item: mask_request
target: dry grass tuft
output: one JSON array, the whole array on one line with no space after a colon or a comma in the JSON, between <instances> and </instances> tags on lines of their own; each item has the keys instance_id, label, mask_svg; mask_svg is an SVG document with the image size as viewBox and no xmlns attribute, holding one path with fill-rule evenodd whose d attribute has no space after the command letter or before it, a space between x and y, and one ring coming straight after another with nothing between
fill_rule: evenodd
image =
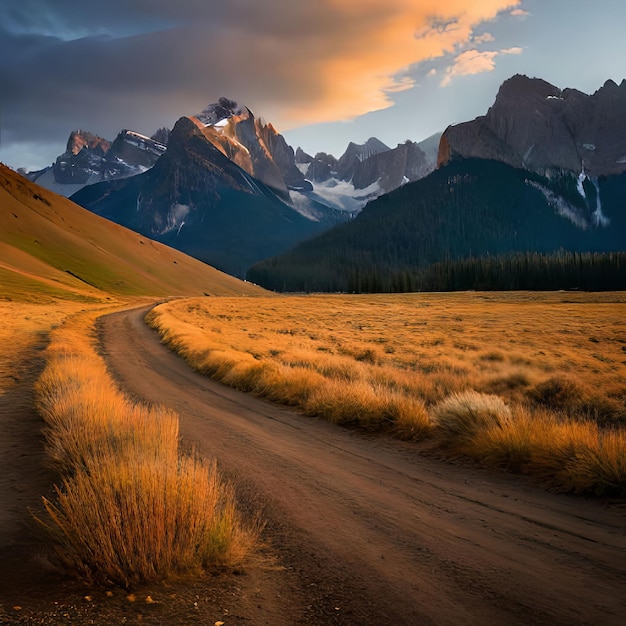
<instances>
[{"instance_id":1,"label":"dry grass tuft","mask_svg":"<svg viewBox=\"0 0 626 626\"><path fill-rule=\"evenodd\" d=\"M59 560L69 569L77 572L85 579L105 583L113 582L128 587L135 583L162 579L177 575L197 575L206 569L237 564L250 546L251 534L243 531L234 508L232 493L219 480L215 465L190 458L165 460L161 458L140 455L119 460L114 457L102 459L64 480L62 488L57 490L58 503L43 500L50 519L45 525L57 539Z\"/></svg>"},{"instance_id":2,"label":"dry grass tuft","mask_svg":"<svg viewBox=\"0 0 626 626\"><path fill-rule=\"evenodd\" d=\"M232 488L221 480L215 464L180 455L178 438L178 416L163 408L149 408L132 402L117 390L89 340L96 314L75 317L54 333L47 352L48 364L37 385L38 407L46 423L45 432L49 457L64 477L55 502L44 499L45 513L37 518L55 540L58 559L67 568L87 580L128 586L135 583L194 575L209 569L238 566L255 545L259 525L245 525L236 509Z\"/></svg>"},{"instance_id":3,"label":"dry grass tuft","mask_svg":"<svg viewBox=\"0 0 626 626\"><path fill-rule=\"evenodd\" d=\"M579 491L592 491L599 495L619 495L626 492L626 437L623 431L610 429L599 433L589 444L580 450L577 456L576 471L576 484Z\"/></svg>"},{"instance_id":4,"label":"dry grass tuft","mask_svg":"<svg viewBox=\"0 0 626 626\"><path fill-rule=\"evenodd\" d=\"M404 402L398 406L394 421L395 427L395 433L398 438L409 441L417 441L423 439L431 434L432 426L430 415L423 401L416 398L405 398Z\"/></svg>"},{"instance_id":5,"label":"dry grass tuft","mask_svg":"<svg viewBox=\"0 0 626 626\"><path fill-rule=\"evenodd\" d=\"M601 495L619 495L626 492L626 433L622 430L604 430L593 422L573 421L548 411L518 407L503 425L487 427L473 438L469 447L469 453L486 465L534 475L553 490Z\"/></svg>"},{"instance_id":6,"label":"dry grass tuft","mask_svg":"<svg viewBox=\"0 0 626 626\"><path fill-rule=\"evenodd\" d=\"M511 421L511 410L500 397L481 393L472 390L459 393L455 393L433 407L432 413L434 426L438 435L446 446L463 448L484 430L492 428L502 429Z\"/></svg>"},{"instance_id":7,"label":"dry grass tuft","mask_svg":"<svg viewBox=\"0 0 626 626\"><path fill-rule=\"evenodd\" d=\"M623 420L626 415L626 406L624 397L620 400L603 395L594 390L586 383L569 377L561 376L553 376L532 387L528 392L529 398L539 405L567 413L570 417L594 421L600 424L608 425Z\"/></svg>"}]
</instances>

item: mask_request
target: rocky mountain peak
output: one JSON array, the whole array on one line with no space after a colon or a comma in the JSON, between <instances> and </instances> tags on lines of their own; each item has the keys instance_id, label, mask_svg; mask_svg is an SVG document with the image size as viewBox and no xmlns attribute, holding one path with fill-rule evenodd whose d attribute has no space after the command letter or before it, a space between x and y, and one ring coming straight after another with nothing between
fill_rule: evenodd
<instances>
[{"instance_id":1,"label":"rocky mountain peak","mask_svg":"<svg viewBox=\"0 0 626 626\"><path fill-rule=\"evenodd\" d=\"M338 160L337 165L337 174L340 179L348 181L352 179L355 170L358 164L373 156L391 150L388 146L381 141L374 137L370 137L364 144L357 144L353 142L349 143L345 152Z\"/></svg>"},{"instance_id":2,"label":"rocky mountain peak","mask_svg":"<svg viewBox=\"0 0 626 626\"><path fill-rule=\"evenodd\" d=\"M498 160L513 166L525 168L541 174L548 174L554 171L569 171L577 174L583 171L592 176L608 175L626 171L626 117L622 114L626 106L626 80L619 86L611 79L591 96L574 89L561 89L543 80L516 75L503 83L492 106L485 115L470 122L449 127L445 132L440 143L437 165L442 165L454 159L473 157Z\"/></svg>"},{"instance_id":3,"label":"rocky mountain peak","mask_svg":"<svg viewBox=\"0 0 626 626\"><path fill-rule=\"evenodd\" d=\"M245 114L246 108L241 106L235 101L226 97L220 97L216 103L209 104L203 111L193 116L206 126L212 126L230 118L234 116L240 116Z\"/></svg>"},{"instance_id":4,"label":"rocky mountain peak","mask_svg":"<svg viewBox=\"0 0 626 626\"><path fill-rule=\"evenodd\" d=\"M521 100L523 101L549 98L550 96L559 97L561 93L561 89L540 78L531 78L525 75L517 74L506 80L502 84L499 89L494 106L505 105Z\"/></svg>"},{"instance_id":5,"label":"rocky mountain peak","mask_svg":"<svg viewBox=\"0 0 626 626\"><path fill-rule=\"evenodd\" d=\"M75 130L70 133L66 148L66 152L73 155L77 155L84 147L100 156L104 156L109 149L111 145L109 141L95 134L82 130Z\"/></svg>"},{"instance_id":6,"label":"rocky mountain peak","mask_svg":"<svg viewBox=\"0 0 626 626\"><path fill-rule=\"evenodd\" d=\"M192 117L204 128L203 133L219 150L243 169L270 187L285 199L289 198L289 189L301 190L311 188L295 164L295 154L282 135L270 124L256 118L250 109L228 98L220 98L218 102L207 106L202 112Z\"/></svg>"}]
</instances>

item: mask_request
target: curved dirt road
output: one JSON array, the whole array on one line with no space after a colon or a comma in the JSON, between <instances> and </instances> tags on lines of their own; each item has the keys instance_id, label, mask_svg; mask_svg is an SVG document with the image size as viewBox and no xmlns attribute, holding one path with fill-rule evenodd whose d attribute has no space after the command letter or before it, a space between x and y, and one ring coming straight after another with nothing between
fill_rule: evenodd
<instances>
[{"instance_id":1,"label":"curved dirt road","mask_svg":"<svg viewBox=\"0 0 626 626\"><path fill-rule=\"evenodd\" d=\"M461 467L416 454L416 447L383 437L370 437L315 420L227 388L196 373L160 343L157 334L144 325L145 309L112 314L100 320L100 335L107 364L122 386L135 396L173 408L181 417L181 435L200 453L217 458L222 470L243 487L243 497L263 506L269 540L283 570L275 573L277 598L265 600L265 611L274 611L271 620L250 614L246 623L299 624L411 625L618 624L626 624L626 508L620 504L608 508L595 501L546 493L514 476L494 475L472 467Z\"/></svg>"}]
</instances>

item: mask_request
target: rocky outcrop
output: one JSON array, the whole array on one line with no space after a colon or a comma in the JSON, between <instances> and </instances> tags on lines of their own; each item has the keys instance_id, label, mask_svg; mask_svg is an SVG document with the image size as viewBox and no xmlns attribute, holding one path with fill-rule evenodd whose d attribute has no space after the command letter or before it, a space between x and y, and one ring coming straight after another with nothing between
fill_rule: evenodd
<instances>
[{"instance_id":1,"label":"rocky outcrop","mask_svg":"<svg viewBox=\"0 0 626 626\"><path fill-rule=\"evenodd\" d=\"M156 161L166 151L166 145L153 139L129 130L122 130L111 145L110 149L105 156L105 160L112 166L120 162L135 171L130 175L138 173L137 169L142 168L146 169L152 167Z\"/></svg>"},{"instance_id":2,"label":"rocky outcrop","mask_svg":"<svg viewBox=\"0 0 626 626\"><path fill-rule=\"evenodd\" d=\"M103 157L108 151L111 145L109 141L99 136L83 130L75 130L70 133L66 148L66 153L74 155L78 154L85 148L95 154Z\"/></svg>"},{"instance_id":3,"label":"rocky outcrop","mask_svg":"<svg viewBox=\"0 0 626 626\"><path fill-rule=\"evenodd\" d=\"M308 154L300 147L297 147L295 154L295 159L296 163L305 164L311 163L314 157Z\"/></svg>"},{"instance_id":4,"label":"rocky outcrop","mask_svg":"<svg viewBox=\"0 0 626 626\"><path fill-rule=\"evenodd\" d=\"M256 119L256 128L257 134L266 146L274 162L278 168L288 189L302 191L309 191L313 188L310 182L305 179L305 177L296 165L296 160L293 148L289 146L283 136L275 130L272 124L265 124L262 120Z\"/></svg>"},{"instance_id":5,"label":"rocky outcrop","mask_svg":"<svg viewBox=\"0 0 626 626\"><path fill-rule=\"evenodd\" d=\"M311 160L306 172L307 177L314 182L325 182L331 178L337 167L337 160L333 155L322 152L318 152Z\"/></svg>"},{"instance_id":6,"label":"rocky outcrop","mask_svg":"<svg viewBox=\"0 0 626 626\"><path fill-rule=\"evenodd\" d=\"M503 83L493 104L486 115L469 122L448 127L442 136L438 157L439 167L457 158L472 158L493 159L544 175L561 170L579 173L583 171L593 177L620 173L626 170L626 80L619 85L610 80L591 96L573 89L560 89L540 79L517 75Z\"/></svg>"}]
</instances>

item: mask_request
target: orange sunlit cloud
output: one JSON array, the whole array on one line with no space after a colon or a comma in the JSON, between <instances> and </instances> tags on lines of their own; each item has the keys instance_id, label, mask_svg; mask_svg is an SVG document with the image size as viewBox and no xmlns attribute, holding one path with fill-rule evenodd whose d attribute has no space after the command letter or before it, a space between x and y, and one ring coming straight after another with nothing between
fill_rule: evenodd
<instances>
[{"instance_id":1,"label":"orange sunlit cloud","mask_svg":"<svg viewBox=\"0 0 626 626\"><path fill-rule=\"evenodd\" d=\"M495 51L486 51L468 50L458 55L455 59L454 64L447 68L445 75L441 83L442 87L448 86L454 77L472 75L495 70L495 58L499 55L503 54L507 55L516 54L514 55L522 54L523 50L517 47Z\"/></svg>"},{"instance_id":2,"label":"orange sunlit cloud","mask_svg":"<svg viewBox=\"0 0 626 626\"><path fill-rule=\"evenodd\" d=\"M474 35L476 27L495 18L502 11L514 9L521 0L449 0L443 4L440 0L390 0L383 4L376 0L328 0L328 10L346 27L334 33L335 40L326 40L326 54L318 55L313 66L308 68L308 79L317 84L316 95L297 102L290 101L281 112L281 122L285 128L306 123L333 121L353 118L371 111L387 108L393 104L390 94L409 89L415 84L411 78L401 75L411 66L420 62L463 50L465 46L494 41L490 34ZM479 57L457 59L454 70L444 79L448 82L456 73L476 73L469 71L470 65L477 69L480 62L485 72L492 68L497 53L479 53Z\"/></svg>"}]
</instances>

